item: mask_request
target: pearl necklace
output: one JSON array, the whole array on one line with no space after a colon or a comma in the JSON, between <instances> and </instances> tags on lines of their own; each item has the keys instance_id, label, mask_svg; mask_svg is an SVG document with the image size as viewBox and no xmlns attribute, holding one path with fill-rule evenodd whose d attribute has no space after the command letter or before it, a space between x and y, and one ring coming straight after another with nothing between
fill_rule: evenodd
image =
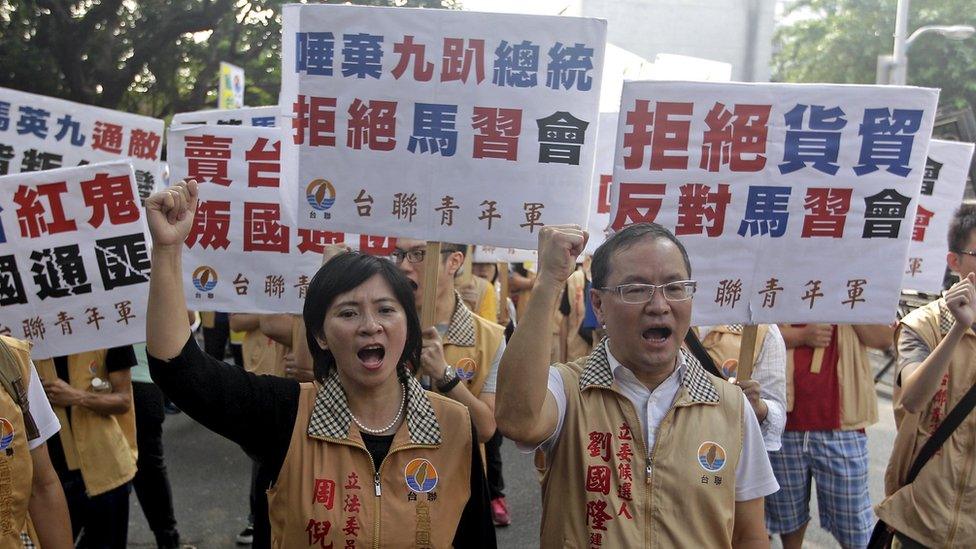
<instances>
[{"instance_id":1,"label":"pearl necklace","mask_svg":"<svg viewBox=\"0 0 976 549\"><path fill-rule=\"evenodd\" d=\"M401 402L397 414L388 426L378 429L373 429L366 426L355 417L350 410L350 414L353 420L361 430L371 434L378 435L386 432L393 428L401 418L405 407L406 387L402 387L401 396Z\"/></svg>"}]
</instances>

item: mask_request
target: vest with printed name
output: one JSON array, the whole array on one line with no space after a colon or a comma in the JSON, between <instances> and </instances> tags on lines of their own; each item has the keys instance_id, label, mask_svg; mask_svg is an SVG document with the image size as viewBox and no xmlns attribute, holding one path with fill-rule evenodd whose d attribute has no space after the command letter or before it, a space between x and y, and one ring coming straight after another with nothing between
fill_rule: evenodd
<instances>
[{"instance_id":1,"label":"vest with printed name","mask_svg":"<svg viewBox=\"0 0 976 549\"><path fill-rule=\"evenodd\" d=\"M80 470L88 495L95 496L116 488L131 480L135 475L137 454L134 405L125 414L103 415L82 406L72 406L70 421L65 407L54 406L54 410L61 423L60 440L68 470ZM90 391L92 379L96 377L108 382L109 377L105 362L107 349L68 355L68 382L73 388L83 391ZM44 379L54 379L58 377L53 358L34 362L38 373Z\"/></svg>"},{"instance_id":2,"label":"vest with printed name","mask_svg":"<svg viewBox=\"0 0 976 549\"><path fill-rule=\"evenodd\" d=\"M563 379L567 402L562 432L548 454L550 460L543 481L542 547L731 547L734 520L736 475L744 433L742 417L744 403L740 389L708 374L688 352L680 351L686 368L674 403L658 427L654 448L647 452L641 426L631 401L621 393L611 371L604 339L589 356L571 363L555 365Z\"/></svg>"},{"instance_id":3,"label":"vest with printed name","mask_svg":"<svg viewBox=\"0 0 976 549\"><path fill-rule=\"evenodd\" d=\"M923 412L912 414L896 402L895 413L898 430L885 477L885 499L877 507L877 516L896 530L928 547L972 547L976 536L976 481L974 477L974 461L976 457L976 413L970 413L909 485L904 485L909 470L924 444L976 381L976 335L970 328L953 350L950 364L938 390ZM943 301L939 299L915 310L901 321L901 326L907 326L922 338L932 352L956 322Z\"/></svg>"},{"instance_id":4,"label":"vest with printed name","mask_svg":"<svg viewBox=\"0 0 976 549\"><path fill-rule=\"evenodd\" d=\"M32 463L22 410L13 397L0 385L0 549L20 549L24 547L19 536L25 527L32 485ZM4 336L0 336L11 352L25 384L30 381L30 344L26 342Z\"/></svg>"},{"instance_id":5,"label":"vest with printed name","mask_svg":"<svg viewBox=\"0 0 976 549\"><path fill-rule=\"evenodd\" d=\"M312 383L302 384L296 421L288 451L276 482L268 491L272 548L315 547L450 547L470 494L472 444L470 415L464 405L424 390L414 378L410 378L406 417L394 436L389 452L377 471L358 430L351 427L352 421L344 392L334 372L320 388Z\"/></svg>"}]
</instances>

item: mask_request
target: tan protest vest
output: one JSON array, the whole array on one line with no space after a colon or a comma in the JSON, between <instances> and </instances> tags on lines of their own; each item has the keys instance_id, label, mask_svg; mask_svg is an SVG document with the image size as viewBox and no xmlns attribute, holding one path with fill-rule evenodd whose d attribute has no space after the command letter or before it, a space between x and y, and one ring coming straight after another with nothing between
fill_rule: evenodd
<instances>
[{"instance_id":1,"label":"tan protest vest","mask_svg":"<svg viewBox=\"0 0 976 549\"><path fill-rule=\"evenodd\" d=\"M579 335L579 329L585 316L585 273L581 270L577 270L568 279L563 291L568 290L570 307L570 315L563 315L558 308L563 299L562 293L557 301L557 306L553 314L552 325L552 332L553 336L550 357L550 363L565 362L570 362L586 356L592 351L592 346Z\"/></svg>"},{"instance_id":2,"label":"tan protest vest","mask_svg":"<svg viewBox=\"0 0 976 549\"><path fill-rule=\"evenodd\" d=\"M743 326L739 325L723 325L713 327L702 341L702 344L719 369L729 377L734 377L736 374L741 346ZM756 344L753 359L754 366L760 355L768 329L768 325L757 325L757 331Z\"/></svg>"},{"instance_id":3,"label":"tan protest vest","mask_svg":"<svg viewBox=\"0 0 976 549\"><path fill-rule=\"evenodd\" d=\"M0 549L22 549L20 534L25 529L32 486L32 460L29 448L22 411L12 396L0 385ZM21 373L21 378L27 385L30 381L30 344L25 342L4 336L0 336L10 350Z\"/></svg>"},{"instance_id":4,"label":"tan protest vest","mask_svg":"<svg viewBox=\"0 0 976 549\"><path fill-rule=\"evenodd\" d=\"M73 406L70 424L66 408L55 406L54 410L61 423L60 439L69 470L80 470L89 496L95 496L115 488L131 480L135 475L137 454L134 407L130 406L126 413L118 415L102 415L82 406ZM108 382L108 374L105 362L108 350L103 349L68 356L69 385L80 390L89 392L94 376ZM39 374L43 379L57 379L57 374L53 358L34 362Z\"/></svg>"},{"instance_id":5,"label":"tan protest vest","mask_svg":"<svg viewBox=\"0 0 976 549\"><path fill-rule=\"evenodd\" d=\"M490 282L484 278L472 275L470 283L476 290L471 293L478 296L475 300L464 299L463 301L468 308L477 315L489 321L497 323L499 316L499 309L495 286ZM456 286L460 286L460 278L456 282Z\"/></svg>"},{"instance_id":6,"label":"tan protest vest","mask_svg":"<svg viewBox=\"0 0 976 549\"><path fill-rule=\"evenodd\" d=\"M314 383L302 384L296 421L288 451L277 480L268 493L273 548L320 547L345 548L353 542L355 547L450 547L470 493L472 444L470 416L465 406L450 399L424 391L415 378L410 378L406 419L396 433L388 454L377 471L357 429L350 428L351 418L343 389L334 373L319 389Z\"/></svg>"},{"instance_id":7,"label":"tan protest vest","mask_svg":"<svg viewBox=\"0 0 976 549\"><path fill-rule=\"evenodd\" d=\"M458 294L453 315L448 330L443 339L443 347L446 362L456 368L473 396L479 396L489 373L492 362L504 337L504 328L472 313Z\"/></svg>"},{"instance_id":8,"label":"tan protest vest","mask_svg":"<svg viewBox=\"0 0 976 549\"><path fill-rule=\"evenodd\" d=\"M259 329L246 332L242 346L245 370L260 375L268 375L283 376L284 355L288 353L288 348L265 335Z\"/></svg>"},{"instance_id":9,"label":"tan protest vest","mask_svg":"<svg viewBox=\"0 0 976 549\"><path fill-rule=\"evenodd\" d=\"M572 363L556 365L563 379L567 400L566 414L561 434L549 454L549 463L543 481L542 547L589 547L595 538L604 547L708 547L730 547L734 523L736 470L740 457L744 428L742 424L743 398L739 389L706 373L690 354L682 350L685 372L675 402L657 430L655 446L648 458L641 426L632 403L617 389L603 342L591 354Z\"/></svg>"},{"instance_id":10,"label":"tan protest vest","mask_svg":"<svg viewBox=\"0 0 976 549\"><path fill-rule=\"evenodd\" d=\"M837 369L841 395L841 431L864 429L878 421L878 407L872 368L867 353L867 347L861 343L854 328L849 325L837 325L838 362ZM787 412L793 411L794 403L794 349L787 349L786 387L787 397ZM820 371L823 359L821 353L816 353L810 369L815 373Z\"/></svg>"},{"instance_id":11,"label":"tan protest vest","mask_svg":"<svg viewBox=\"0 0 976 549\"><path fill-rule=\"evenodd\" d=\"M976 414L971 413L923 468L913 483L904 487L908 471L922 447L940 423L976 381L976 335L969 329L954 350L944 385L922 413L911 414L898 403L895 409L898 430L885 477L886 498L877 508L878 516L896 530L929 547L972 547L976 542L976 481L973 474L976 455ZM941 298L912 312L902 320L901 325L909 327L923 339L933 351L955 322Z\"/></svg>"}]
</instances>

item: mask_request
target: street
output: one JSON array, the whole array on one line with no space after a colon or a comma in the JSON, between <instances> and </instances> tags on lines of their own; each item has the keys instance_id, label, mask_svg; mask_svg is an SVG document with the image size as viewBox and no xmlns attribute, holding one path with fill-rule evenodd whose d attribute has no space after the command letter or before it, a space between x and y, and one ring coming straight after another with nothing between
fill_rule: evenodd
<instances>
[{"instance_id":1,"label":"street","mask_svg":"<svg viewBox=\"0 0 976 549\"><path fill-rule=\"evenodd\" d=\"M184 542L194 544L202 549L236 547L234 537L246 524L248 509L247 503L250 463L239 447L207 430L183 414L168 416L164 427L164 441L167 464L173 489L178 525ZM508 548L537 547L541 497L531 456L520 454L511 441L504 441L503 454L506 495L513 521L512 526L496 529L499 547ZM883 475L895 434L890 395L890 386L887 379L878 385L879 403L879 423L867 429L871 466L870 476L872 501L879 502L883 492ZM155 543L133 492L131 499L129 542L130 547L152 547ZM812 520L806 536L805 547L818 548L838 547L832 537L818 526L814 490L811 512ZM875 356L875 363L880 365L880 356Z\"/></svg>"}]
</instances>

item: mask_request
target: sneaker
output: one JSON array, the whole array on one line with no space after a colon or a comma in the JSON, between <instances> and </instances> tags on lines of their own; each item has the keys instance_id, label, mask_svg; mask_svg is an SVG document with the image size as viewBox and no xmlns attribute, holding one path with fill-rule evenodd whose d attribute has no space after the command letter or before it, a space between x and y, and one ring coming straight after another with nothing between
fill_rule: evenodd
<instances>
[{"instance_id":1,"label":"sneaker","mask_svg":"<svg viewBox=\"0 0 976 549\"><path fill-rule=\"evenodd\" d=\"M511 524L511 520L506 501L504 497L499 497L491 500L491 512L493 521L495 526L507 526Z\"/></svg>"},{"instance_id":2,"label":"sneaker","mask_svg":"<svg viewBox=\"0 0 976 549\"><path fill-rule=\"evenodd\" d=\"M253 536L254 530L252 524L250 524L238 534L236 538L236 543L239 545L249 545L253 543Z\"/></svg>"}]
</instances>

